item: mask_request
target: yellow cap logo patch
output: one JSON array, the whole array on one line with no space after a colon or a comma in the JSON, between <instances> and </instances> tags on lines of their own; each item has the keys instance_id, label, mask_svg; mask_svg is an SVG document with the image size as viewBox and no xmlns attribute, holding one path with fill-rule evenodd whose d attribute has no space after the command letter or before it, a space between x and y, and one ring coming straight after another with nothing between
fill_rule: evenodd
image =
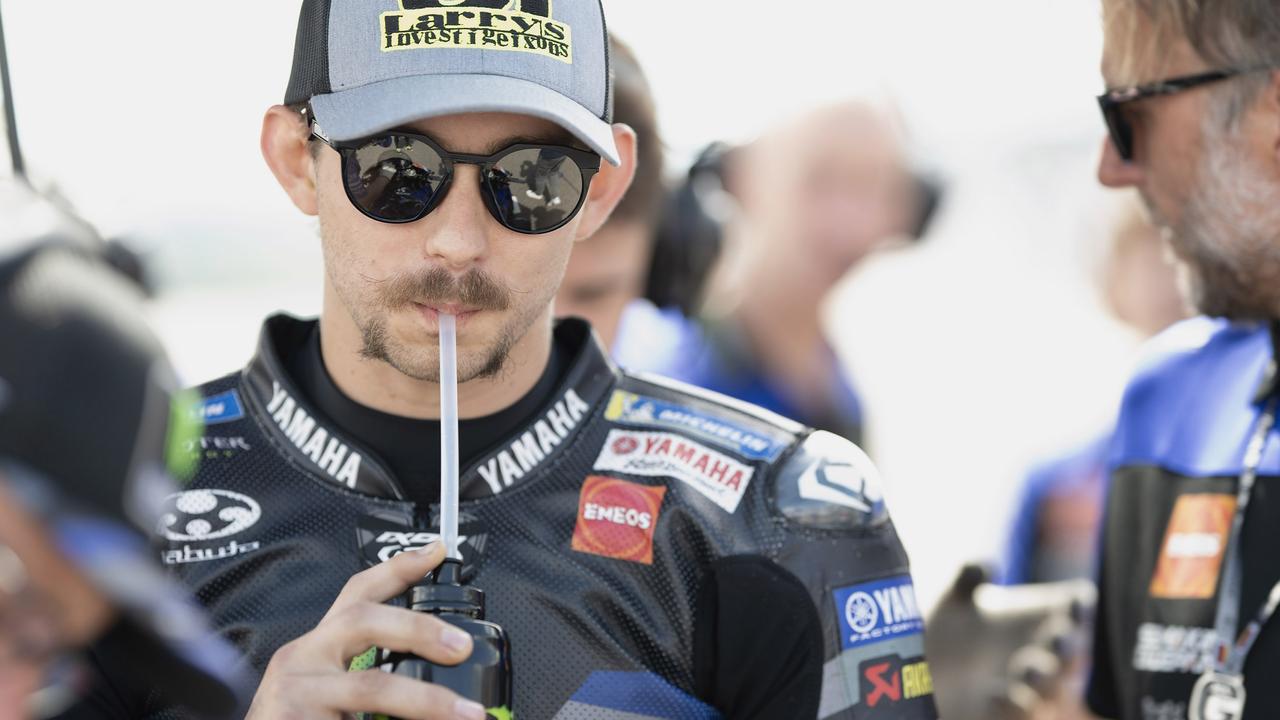
<instances>
[{"instance_id":1,"label":"yellow cap logo patch","mask_svg":"<svg viewBox=\"0 0 1280 720\"><path fill-rule=\"evenodd\" d=\"M400 0L401 10L384 13L381 17L383 51L442 48L519 51L533 53L572 64L572 43L570 26L552 19L551 0Z\"/></svg>"}]
</instances>

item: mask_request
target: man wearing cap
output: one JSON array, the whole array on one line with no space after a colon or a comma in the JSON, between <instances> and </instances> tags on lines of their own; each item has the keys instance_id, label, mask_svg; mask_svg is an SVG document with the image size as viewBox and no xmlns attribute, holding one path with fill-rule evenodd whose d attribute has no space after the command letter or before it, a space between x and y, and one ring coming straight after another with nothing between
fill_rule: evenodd
<instances>
[{"instance_id":1,"label":"man wearing cap","mask_svg":"<svg viewBox=\"0 0 1280 720\"><path fill-rule=\"evenodd\" d=\"M243 650L262 677L250 717L336 717L353 711L405 718L603 718L935 718L908 561L884 506L875 469L852 444L739 403L615 369L583 321L552 321L553 301L571 249L603 224L629 185L637 153L632 129L612 124L607 36L600 0L307 0L303 5L287 102L266 112L261 147L272 171L299 210L318 219L327 272L320 320L271 317L248 368L203 386L206 458L190 492L175 498L161 528L163 557L208 606L217 627ZM429 544L439 525L439 314L457 316L463 580L486 593L487 618L505 628L512 642L513 708L484 708L438 686L373 670L349 672L351 660L372 646L448 664L467 658L472 642L433 618L386 604L441 561L442 550Z\"/></svg>"},{"instance_id":2,"label":"man wearing cap","mask_svg":"<svg viewBox=\"0 0 1280 720\"><path fill-rule=\"evenodd\" d=\"M1137 187L1179 260L1189 299L1207 316L1180 323L1155 340L1153 350L1127 390L1111 455L1102 545L1096 637L1088 704L1101 717L1150 720L1259 720L1280 717L1280 690L1274 680L1280 672L1280 568L1275 549L1280 541L1280 449L1275 424L1280 384L1275 365L1280 329L1280 4L1267 0L1105 0L1106 34L1102 68L1108 91L1099 98L1110 133L1101 158L1098 177L1108 187Z\"/></svg>"},{"instance_id":3,"label":"man wearing cap","mask_svg":"<svg viewBox=\"0 0 1280 720\"><path fill-rule=\"evenodd\" d=\"M234 653L220 641L212 641L199 614L151 554L140 526L149 531L158 518L164 499L175 490L170 472L186 476L195 465L186 445L200 438L192 397L176 391L176 379L154 337L141 323L138 293L120 276L69 242L26 243L0 251L0 427L0 717L43 718L68 710L72 717L97 717L105 711L97 696L81 700L81 672L108 657L125 658L113 678L120 689L140 695L139 713L179 701L202 717L228 717L237 710Z\"/></svg>"}]
</instances>

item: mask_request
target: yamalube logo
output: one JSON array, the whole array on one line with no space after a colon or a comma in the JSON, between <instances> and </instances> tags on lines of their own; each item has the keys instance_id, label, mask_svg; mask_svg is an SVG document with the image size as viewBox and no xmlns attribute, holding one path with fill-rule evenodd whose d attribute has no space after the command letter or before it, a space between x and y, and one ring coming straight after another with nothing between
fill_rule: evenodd
<instances>
[{"instance_id":1,"label":"yamalube logo","mask_svg":"<svg viewBox=\"0 0 1280 720\"><path fill-rule=\"evenodd\" d=\"M261 517L260 507L256 501L246 495L224 490L209 489L187 491L170 496L166 501L166 509L161 519L160 533L169 540L185 542L198 542L219 539L235 535L253 526Z\"/></svg>"},{"instance_id":2,"label":"yamalube logo","mask_svg":"<svg viewBox=\"0 0 1280 720\"><path fill-rule=\"evenodd\" d=\"M184 546L164 551L161 556L165 564L181 564L226 558L257 550L259 542L242 543L234 539L222 546L204 546L207 542L226 539L244 532L255 525L261 517L261 508L255 500L243 494L217 489L202 489L177 493L166 499L165 508L159 523L158 532L164 538ZM202 543L193 547L190 543Z\"/></svg>"},{"instance_id":3,"label":"yamalube logo","mask_svg":"<svg viewBox=\"0 0 1280 720\"><path fill-rule=\"evenodd\" d=\"M528 52L572 64L572 39L570 26L552 19L551 0L400 0L401 10L383 13L381 19L382 51L387 52L401 50L439 48L461 48Z\"/></svg>"}]
</instances>

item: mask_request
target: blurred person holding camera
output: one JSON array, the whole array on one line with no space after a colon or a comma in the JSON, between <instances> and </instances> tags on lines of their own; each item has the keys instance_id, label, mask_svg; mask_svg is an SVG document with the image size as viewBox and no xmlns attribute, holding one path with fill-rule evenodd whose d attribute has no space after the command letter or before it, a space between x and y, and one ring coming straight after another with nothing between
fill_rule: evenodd
<instances>
[{"instance_id":1,"label":"blurred person holding camera","mask_svg":"<svg viewBox=\"0 0 1280 720\"><path fill-rule=\"evenodd\" d=\"M236 655L206 632L207 623L184 592L163 573L145 538L159 519L164 500L176 490L172 477L186 478L193 469L200 424L192 394L178 392L176 380L154 336L140 323L141 305L134 286L72 242L23 243L0 252L0 428L0 718L97 717L104 709L94 701L93 677L105 665L112 665L117 683L139 695L140 704L120 711L134 717L147 716L156 706L179 702L199 717L229 717L237 710Z\"/></svg>"},{"instance_id":2,"label":"blurred person holding camera","mask_svg":"<svg viewBox=\"0 0 1280 720\"><path fill-rule=\"evenodd\" d=\"M600 2L454 0L306 2L299 15L293 71L284 102L266 111L260 148L274 176L300 212L318 218L325 268L321 318L268 317L249 366L203 386L204 443L214 452L186 490L169 503L161 527L162 557L207 605L216 627L244 651L259 679L249 718L342 717L363 711L409 718L562 717L709 718L858 718L867 704L900 719L936 717L923 645L923 625L904 552L885 506L874 465L849 441L656 378L632 376L613 366L585 321L553 321L553 303L573 247L599 231L630 186L637 156L635 132L614 120L608 41ZM482 648L453 624L405 605L444 562L468 586L484 589L485 616L509 633L513 706L482 705L433 674L429 682L384 671L406 656L447 676ZM441 544L441 396L449 391L440 352L443 315L456 317L461 512L457 556L446 562Z\"/></svg>"},{"instance_id":3,"label":"blurred person holding camera","mask_svg":"<svg viewBox=\"0 0 1280 720\"><path fill-rule=\"evenodd\" d=\"M1276 369L1280 305L1280 5L1270 0L1104 0L1105 44L1101 68L1108 90L1098 99L1109 131L1097 173L1104 186L1137 189L1176 255L1187 295L1205 317L1179 324L1160 337L1126 392L1110 461L1099 578L1099 602L1088 704L1101 717L1149 720L1258 720L1280 717L1280 689L1271 681L1280 671L1280 565L1273 553L1280 536L1280 447L1275 426L1280 379Z\"/></svg>"},{"instance_id":4,"label":"blurred person holding camera","mask_svg":"<svg viewBox=\"0 0 1280 720\"><path fill-rule=\"evenodd\" d=\"M985 568L968 567L931 615L929 645L942 714L953 720L1073 720L1091 717L1084 707L1082 690L1087 672L1094 592L1091 584L1105 484L1106 464L1113 433L1112 429L1084 447L1037 466L1024 483L998 576L1002 588L988 582ZM1126 198L1115 217L1097 273L1099 289L1112 313L1140 338L1149 338L1187 315L1160 233L1145 217L1136 197Z\"/></svg>"},{"instance_id":5,"label":"blurred person holding camera","mask_svg":"<svg viewBox=\"0 0 1280 720\"><path fill-rule=\"evenodd\" d=\"M717 169L724 191L719 197L735 199L736 210L727 224L724 251L709 288L706 305L676 355L644 368L759 405L858 442L863 436L863 409L852 380L831 347L822 325L822 309L833 288L856 266L877 250L922 235L938 199L937 188L911 170L903 137L892 112L871 102L857 101L818 109L721 158Z\"/></svg>"}]
</instances>

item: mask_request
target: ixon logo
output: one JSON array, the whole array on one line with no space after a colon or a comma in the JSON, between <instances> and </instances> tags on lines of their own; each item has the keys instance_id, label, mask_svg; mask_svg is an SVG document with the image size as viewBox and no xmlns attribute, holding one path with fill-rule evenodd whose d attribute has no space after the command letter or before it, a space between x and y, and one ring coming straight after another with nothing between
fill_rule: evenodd
<instances>
[{"instance_id":1,"label":"ixon logo","mask_svg":"<svg viewBox=\"0 0 1280 720\"><path fill-rule=\"evenodd\" d=\"M567 24L553 20L551 0L400 0L401 10L384 13L382 17L382 51L445 48L514 51L533 53L572 64L571 28Z\"/></svg>"}]
</instances>

